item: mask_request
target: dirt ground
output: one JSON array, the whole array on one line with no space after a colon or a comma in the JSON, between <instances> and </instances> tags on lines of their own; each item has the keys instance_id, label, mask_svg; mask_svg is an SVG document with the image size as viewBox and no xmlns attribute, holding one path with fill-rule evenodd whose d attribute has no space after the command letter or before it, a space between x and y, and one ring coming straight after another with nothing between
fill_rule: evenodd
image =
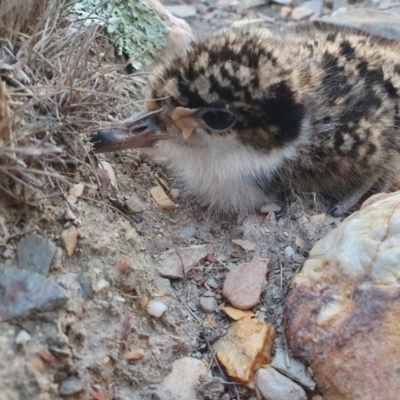
<instances>
[{"instance_id":1,"label":"dirt ground","mask_svg":"<svg viewBox=\"0 0 400 400\"><path fill-rule=\"evenodd\" d=\"M110 163L116 175L117 187L111 188L100 196L88 187L75 204L68 204L63 196L48 197L35 208L12 207L6 204L1 205L1 213L7 226L14 227L15 238L2 247L2 251L11 250L0 261L4 265L14 265L17 243L27 232L35 232L57 244L57 251L48 278L65 288L71 299L65 305L54 310L35 314L0 325L0 400L59 399L59 385L74 376L83 389L64 397L79 400L95 398L89 388L102 391L115 400L139 399L159 399L157 386L170 371L174 361L185 356L195 357L205 362L214 376L223 378L211 355L207 344L229 327L230 321L220 310L208 314L201 311L198 305L201 295L207 292L217 300L219 306L227 302L222 295L221 285L228 271L238 264L249 261L256 257L270 258L267 285L260 302L253 310L258 317L273 324L278 334L282 334L282 313L293 277L298 273L313 244L341 222L331 217L320 223L310 222L310 217L324 212L326 207L311 194L289 200L287 214L279 219L273 214L253 214L239 222L208 214L202 208L179 195L169 173L146 156L133 151L97 157ZM280 5L274 4L240 11L213 9L214 1L199 1L197 17L189 21L194 30L219 28L229 26L233 21L252 17L281 20ZM181 248L206 244L215 258L204 261L179 280L168 280L160 276L158 269L163 266L162 253L172 249L179 253ZM80 221L78 242L75 254L69 257L61 245L60 236L66 222L63 216L68 206ZM170 212L161 210L149 193L149 188L161 184L178 207ZM161 299L168 307L166 317L160 320L150 318L144 308L148 299ZM225 384L225 390L235 399L256 399L256 395L240 385ZM140 199L143 211L133 212L119 206L134 194ZM74 176L85 184L95 184L97 178L81 167ZM235 239L247 240L255 244L255 251L247 251L231 242ZM142 350L145 358L136 362L129 361L127 355L132 350ZM44 346L53 356L50 362L38 356ZM16 338L22 330L29 334L29 340L17 344ZM128 274L121 274L118 269L125 261L130 267ZM213 398L200 390L198 399ZM134 96L140 97L139 86L134 86Z\"/></svg>"}]
</instances>

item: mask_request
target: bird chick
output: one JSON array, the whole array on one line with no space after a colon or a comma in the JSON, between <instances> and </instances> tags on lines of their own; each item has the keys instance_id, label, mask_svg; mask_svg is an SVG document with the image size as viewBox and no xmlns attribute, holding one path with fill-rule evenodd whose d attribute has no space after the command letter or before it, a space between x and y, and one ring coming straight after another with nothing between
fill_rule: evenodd
<instances>
[{"instance_id":1,"label":"bird chick","mask_svg":"<svg viewBox=\"0 0 400 400\"><path fill-rule=\"evenodd\" d=\"M97 153L132 148L154 147L157 154L164 159L186 192L211 209L231 213L246 214L267 203L280 201L290 192L316 192L331 201L330 214L341 216L358 203L362 196L373 191L387 191L395 174L400 168L400 44L355 30L321 23L315 23L306 27L298 27L279 34L231 31L194 41L180 54L170 55L155 65L149 75L145 111L133 118L122 122L118 130L100 133L92 139Z\"/></svg>"}]
</instances>

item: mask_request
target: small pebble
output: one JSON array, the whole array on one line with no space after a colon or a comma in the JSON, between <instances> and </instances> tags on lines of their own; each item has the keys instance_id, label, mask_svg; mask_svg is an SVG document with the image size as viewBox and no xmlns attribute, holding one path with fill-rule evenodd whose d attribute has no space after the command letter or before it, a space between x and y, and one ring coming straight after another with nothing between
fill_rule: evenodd
<instances>
[{"instance_id":1,"label":"small pebble","mask_svg":"<svg viewBox=\"0 0 400 400\"><path fill-rule=\"evenodd\" d=\"M31 339L31 335L27 332L25 330L21 330L18 334L15 339L15 343L18 344L23 344L29 342Z\"/></svg>"},{"instance_id":2,"label":"small pebble","mask_svg":"<svg viewBox=\"0 0 400 400\"><path fill-rule=\"evenodd\" d=\"M268 269L268 265L269 259L265 258L257 258L248 263L242 264L229 272L226 276L223 288L223 294L230 302L232 306L240 310L249 310L259 302L261 293L264 289L266 282L266 276Z\"/></svg>"},{"instance_id":3,"label":"small pebble","mask_svg":"<svg viewBox=\"0 0 400 400\"><path fill-rule=\"evenodd\" d=\"M218 307L218 304L214 297L201 297L199 301L199 307L203 312L210 313L214 312Z\"/></svg>"},{"instance_id":4,"label":"small pebble","mask_svg":"<svg viewBox=\"0 0 400 400\"><path fill-rule=\"evenodd\" d=\"M130 261L128 258L124 258L124 259L119 260L116 267L118 273L121 275L127 274L130 271L131 267Z\"/></svg>"},{"instance_id":5,"label":"small pebble","mask_svg":"<svg viewBox=\"0 0 400 400\"><path fill-rule=\"evenodd\" d=\"M54 357L46 347L42 347L39 351L39 354L42 359L48 363L53 363L55 359Z\"/></svg>"},{"instance_id":6,"label":"small pebble","mask_svg":"<svg viewBox=\"0 0 400 400\"><path fill-rule=\"evenodd\" d=\"M281 9L280 13L283 18L286 18L290 16L292 12L292 9L289 7L285 6L284 5Z\"/></svg>"},{"instance_id":7,"label":"small pebble","mask_svg":"<svg viewBox=\"0 0 400 400\"><path fill-rule=\"evenodd\" d=\"M158 318L162 316L165 311L166 311L167 307L162 301L158 300L152 300L148 302L146 309L148 315Z\"/></svg>"},{"instance_id":8,"label":"small pebble","mask_svg":"<svg viewBox=\"0 0 400 400\"><path fill-rule=\"evenodd\" d=\"M62 396L71 396L81 392L85 389L85 383L80 379L76 377L71 377L63 381L59 388L59 394Z\"/></svg>"},{"instance_id":9,"label":"small pebble","mask_svg":"<svg viewBox=\"0 0 400 400\"><path fill-rule=\"evenodd\" d=\"M76 198L80 197L83 193L84 189L84 185L81 183L79 183L74 185L69 189L69 193L70 195L75 197Z\"/></svg>"},{"instance_id":10,"label":"small pebble","mask_svg":"<svg viewBox=\"0 0 400 400\"><path fill-rule=\"evenodd\" d=\"M291 246L287 246L284 250L284 254L286 258L290 260L293 255L295 254L295 250Z\"/></svg>"},{"instance_id":11,"label":"small pebble","mask_svg":"<svg viewBox=\"0 0 400 400\"><path fill-rule=\"evenodd\" d=\"M45 367L41 359L37 357L35 357L30 360L30 362L31 366L36 370L42 374L45 372Z\"/></svg>"},{"instance_id":12,"label":"small pebble","mask_svg":"<svg viewBox=\"0 0 400 400\"><path fill-rule=\"evenodd\" d=\"M129 362L134 361L138 361L143 359L145 355L145 353L143 349L139 348L140 349L135 349L127 352L125 353L124 358Z\"/></svg>"},{"instance_id":13,"label":"small pebble","mask_svg":"<svg viewBox=\"0 0 400 400\"><path fill-rule=\"evenodd\" d=\"M76 227L73 225L67 229L62 232L61 236L61 240L67 252L68 256L70 256L74 254L76 248L78 235L78 231Z\"/></svg>"},{"instance_id":14,"label":"small pebble","mask_svg":"<svg viewBox=\"0 0 400 400\"><path fill-rule=\"evenodd\" d=\"M273 400L307 400L306 394L302 387L277 371L271 367L266 368L260 368L256 374L256 385L264 399Z\"/></svg>"},{"instance_id":15,"label":"small pebble","mask_svg":"<svg viewBox=\"0 0 400 400\"><path fill-rule=\"evenodd\" d=\"M97 284L94 289L95 292L98 293L102 291L106 292L106 291L108 292L110 288L110 284L107 280L103 279L100 279L97 283Z\"/></svg>"}]
</instances>

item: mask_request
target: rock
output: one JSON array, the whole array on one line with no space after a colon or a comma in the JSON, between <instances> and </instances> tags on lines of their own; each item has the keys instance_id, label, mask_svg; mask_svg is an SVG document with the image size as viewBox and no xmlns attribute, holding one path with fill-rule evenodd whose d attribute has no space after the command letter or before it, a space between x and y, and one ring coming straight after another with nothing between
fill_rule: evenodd
<instances>
[{"instance_id":1,"label":"rock","mask_svg":"<svg viewBox=\"0 0 400 400\"><path fill-rule=\"evenodd\" d=\"M39 274L32 272L10 267L0 267L0 322L6 321L15 318L24 316L34 311L39 311L52 309L65 303L69 299L63 288Z\"/></svg>"},{"instance_id":2,"label":"rock","mask_svg":"<svg viewBox=\"0 0 400 400\"><path fill-rule=\"evenodd\" d=\"M257 18L259 19L247 19L235 21L230 26L234 29L245 31L257 30L261 29L266 26L265 25L265 19L261 18Z\"/></svg>"},{"instance_id":3,"label":"rock","mask_svg":"<svg viewBox=\"0 0 400 400\"><path fill-rule=\"evenodd\" d=\"M92 291L92 279L90 275L85 273L82 273L77 276L77 280L81 288L82 293L82 297L85 301L89 297Z\"/></svg>"},{"instance_id":4,"label":"rock","mask_svg":"<svg viewBox=\"0 0 400 400\"><path fill-rule=\"evenodd\" d=\"M82 196L84 189L84 185L81 183L80 183L73 185L69 190L69 195L73 196L76 198Z\"/></svg>"},{"instance_id":5,"label":"rock","mask_svg":"<svg viewBox=\"0 0 400 400\"><path fill-rule=\"evenodd\" d=\"M55 358L50 352L47 348L47 347L44 346L39 350L39 354L41 358L45 361L50 364L54 362L55 360Z\"/></svg>"},{"instance_id":6,"label":"rock","mask_svg":"<svg viewBox=\"0 0 400 400\"><path fill-rule=\"evenodd\" d=\"M199 264L201 260L206 258L208 254L213 252L211 246L205 245L195 245L189 247L169 250L163 253L159 256L157 261L160 266L158 270L161 276L170 279L182 279L185 273Z\"/></svg>"},{"instance_id":7,"label":"rock","mask_svg":"<svg viewBox=\"0 0 400 400\"><path fill-rule=\"evenodd\" d=\"M398 367L400 353L400 192L372 196L362 205L361 209L350 216L337 228L315 244L301 272L294 278L292 292L288 299L285 309L286 339L294 356L310 363L318 386L325 398L330 400L377 399L396 399L400 390Z\"/></svg>"},{"instance_id":8,"label":"rock","mask_svg":"<svg viewBox=\"0 0 400 400\"><path fill-rule=\"evenodd\" d=\"M213 297L201 297L199 301L199 307L203 312L210 313L214 312L218 307L218 304L215 298Z\"/></svg>"},{"instance_id":9,"label":"rock","mask_svg":"<svg viewBox=\"0 0 400 400\"><path fill-rule=\"evenodd\" d=\"M256 7L263 5L265 5L269 2L266 0L242 0L238 3L240 4L240 9L248 9Z\"/></svg>"},{"instance_id":10,"label":"rock","mask_svg":"<svg viewBox=\"0 0 400 400\"><path fill-rule=\"evenodd\" d=\"M77 218L74 213L73 213L69 207L67 207L64 212L64 219L67 221L73 221L77 219Z\"/></svg>"},{"instance_id":11,"label":"rock","mask_svg":"<svg viewBox=\"0 0 400 400\"><path fill-rule=\"evenodd\" d=\"M36 234L30 234L20 241L17 248L17 258L19 267L23 269L38 273L42 275L47 276L57 248L52 242Z\"/></svg>"},{"instance_id":12,"label":"rock","mask_svg":"<svg viewBox=\"0 0 400 400\"><path fill-rule=\"evenodd\" d=\"M27 332L25 330L21 330L18 334L15 339L15 343L18 344L23 344L29 342L31 339L31 335Z\"/></svg>"},{"instance_id":13,"label":"rock","mask_svg":"<svg viewBox=\"0 0 400 400\"><path fill-rule=\"evenodd\" d=\"M159 276L155 278L154 283L157 288L158 289L163 292L163 293L168 295L172 293L171 283L169 279L163 278Z\"/></svg>"},{"instance_id":14,"label":"rock","mask_svg":"<svg viewBox=\"0 0 400 400\"><path fill-rule=\"evenodd\" d=\"M280 211L282 207L279 206L274 203L270 203L261 207L260 212L264 214L268 214L272 212L276 212Z\"/></svg>"},{"instance_id":15,"label":"rock","mask_svg":"<svg viewBox=\"0 0 400 400\"><path fill-rule=\"evenodd\" d=\"M252 318L256 315L251 311L246 311L238 310L232 307L224 307L220 309L228 316L232 319L236 321L236 320L248 318Z\"/></svg>"},{"instance_id":16,"label":"rock","mask_svg":"<svg viewBox=\"0 0 400 400\"><path fill-rule=\"evenodd\" d=\"M128 209L133 213L138 213L142 212L147 208L145 204L142 201L136 194L132 194L131 196L125 203Z\"/></svg>"},{"instance_id":17,"label":"rock","mask_svg":"<svg viewBox=\"0 0 400 400\"><path fill-rule=\"evenodd\" d=\"M291 15L292 11L292 8L284 6L281 9L280 13L283 18L287 18Z\"/></svg>"},{"instance_id":18,"label":"rock","mask_svg":"<svg viewBox=\"0 0 400 400\"><path fill-rule=\"evenodd\" d=\"M162 187L158 185L158 186L151 187L149 191L153 198L162 210L171 211L175 210L176 206L170 199L164 191Z\"/></svg>"},{"instance_id":19,"label":"rock","mask_svg":"<svg viewBox=\"0 0 400 400\"><path fill-rule=\"evenodd\" d=\"M356 7L350 7L338 10L331 16L325 16L319 19L322 21L355 28L361 29L370 33L376 35L399 41L400 39L400 16L391 14L387 12Z\"/></svg>"},{"instance_id":20,"label":"rock","mask_svg":"<svg viewBox=\"0 0 400 400\"><path fill-rule=\"evenodd\" d=\"M60 396L68 396L75 395L81 392L85 389L86 385L85 382L77 377L71 377L69 378L68 378L62 382L59 388L59 392Z\"/></svg>"},{"instance_id":21,"label":"rock","mask_svg":"<svg viewBox=\"0 0 400 400\"><path fill-rule=\"evenodd\" d=\"M294 8L292 11L291 15L293 19L298 20L304 19L313 16L320 17L323 6L323 1L321 0L309 0L311 1L307 1L300 6Z\"/></svg>"},{"instance_id":22,"label":"rock","mask_svg":"<svg viewBox=\"0 0 400 400\"><path fill-rule=\"evenodd\" d=\"M224 384L221 378L213 377L201 380L199 385L196 389L196 395L197 395L196 399L220 399L220 397L224 392Z\"/></svg>"},{"instance_id":23,"label":"rock","mask_svg":"<svg viewBox=\"0 0 400 400\"><path fill-rule=\"evenodd\" d=\"M260 368L256 374L256 386L265 400L308 400L305 391L300 386L271 367L266 368Z\"/></svg>"},{"instance_id":24,"label":"rock","mask_svg":"<svg viewBox=\"0 0 400 400\"><path fill-rule=\"evenodd\" d=\"M123 258L117 261L116 269L119 275L124 275L128 274L131 270L132 269L131 264L131 262L129 258Z\"/></svg>"},{"instance_id":25,"label":"rock","mask_svg":"<svg viewBox=\"0 0 400 400\"><path fill-rule=\"evenodd\" d=\"M275 346L275 354L272 360L271 366L275 368L278 371L289 377L304 386L311 390L314 390L316 385L305 365L291 357L281 348Z\"/></svg>"},{"instance_id":26,"label":"rock","mask_svg":"<svg viewBox=\"0 0 400 400\"><path fill-rule=\"evenodd\" d=\"M309 218L310 223L314 224L318 224L323 223L326 219L326 214L316 214L318 215L314 215Z\"/></svg>"},{"instance_id":27,"label":"rock","mask_svg":"<svg viewBox=\"0 0 400 400\"><path fill-rule=\"evenodd\" d=\"M42 360L41 359L37 357L34 357L30 359L30 365L37 371L42 374L44 374L45 370L45 367Z\"/></svg>"},{"instance_id":28,"label":"rock","mask_svg":"<svg viewBox=\"0 0 400 400\"><path fill-rule=\"evenodd\" d=\"M293 255L295 254L295 250L291 246L287 246L284 250L284 254L287 259L290 260Z\"/></svg>"},{"instance_id":29,"label":"rock","mask_svg":"<svg viewBox=\"0 0 400 400\"><path fill-rule=\"evenodd\" d=\"M170 13L179 18L188 19L194 18L196 16L197 12L196 8L194 6L190 5L173 5L169 6L165 6L165 7Z\"/></svg>"},{"instance_id":30,"label":"rock","mask_svg":"<svg viewBox=\"0 0 400 400\"><path fill-rule=\"evenodd\" d=\"M270 324L258 319L243 319L233 322L226 335L221 338L212 345L218 360L232 379L249 387L254 387L254 374L261 366L270 363L270 354L273 342L274 330L273 326Z\"/></svg>"},{"instance_id":31,"label":"rock","mask_svg":"<svg viewBox=\"0 0 400 400\"><path fill-rule=\"evenodd\" d=\"M165 311L167 310L167 306L162 301L158 300L152 300L148 302L146 309L148 315L158 318L162 316Z\"/></svg>"},{"instance_id":32,"label":"rock","mask_svg":"<svg viewBox=\"0 0 400 400\"><path fill-rule=\"evenodd\" d=\"M223 294L230 302L234 307L240 310L248 310L254 306L259 302L260 296L265 286L269 259L265 258L257 258L249 263L245 263L240 265L228 273L225 280L223 288Z\"/></svg>"},{"instance_id":33,"label":"rock","mask_svg":"<svg viewBox=\"0 0 400 400\"><path fill-rule=\"evenodd\" d=\"M207 372L206 366L199 360L189 357L185 357L174 362L172 371L163 381L163 386L173 394L175 400L196 400L196 395L195 390L199 383L200 376L206 376Z\"/></svg>"},{"instance_id":34,"label":"rock","mask_svg":"<svg viewBox=\"0 0 400 400\"><path fill-rule=\"evenodd\" d=\"M247 240L246 240L235 239L231 242L239 246L245 250L246 251L254 251L256 248L256 244Z\"/></svg>"},{"instance_id":35,"label":"rock","mask_svg":"<svg viewBox=\"0 0 400 400\"><path fill-rule=\"evenodd\" d=\"M95 293L105 292L109 292L110 288L110 282L104 279L100 279L96 284L93 289Z\"/></svg>"},{"instance_id":36,"label":"rock","mask_svg":"<svg viewBox=\"0 0 400 400\"><path fill-rule=\"evenodd\" d=\"M115 173L110 163L109 163L105 161L100 161L99 164L99 169L102 170L106 171L109 180L111 184L114 188L118 189L117 182L116 178Z\"/></svg>"},{"instance_id":37,"label":"rock","mask_svg":"<svg viewBox=\"0 0 400 400\"><path fill-rule=\"evenodd\" d=\"M69 227L70 228L64 230L61 235L61 240L65 248L68 255L69 256L73 255L75 251L77 243L78 233L78 232L77 228L73 225Z\"/></svg>"},{"instance_id":38,"label":"rock","mask_svg":"<svg viewBox=\"0 0 400 400\"><path fill-rule=\"evenodd\" d=\"M145 355L145 353L143 349L139 348L140 349L135 349L127 352L125 353L124 358L129 362L134 362L139 361L143 359Z\"/></svg>"}]
</instances>

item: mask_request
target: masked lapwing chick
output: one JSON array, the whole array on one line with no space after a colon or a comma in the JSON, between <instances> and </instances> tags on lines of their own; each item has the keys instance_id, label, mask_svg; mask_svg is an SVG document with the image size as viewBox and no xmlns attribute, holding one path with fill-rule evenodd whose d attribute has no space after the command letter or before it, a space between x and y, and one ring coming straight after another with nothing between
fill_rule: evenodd
<instances>
[{"instance_id":1,"label":"masked lapwing chick","mask_svg":"<svg viewBox=\"0 0 400 400\"><path fill-rule=\"evenodd\" d=\"M133 148L153 147L156 154L166 161L171 171L187 195L195 197L199 203L207 205L213 210L242 215L256 210L266 203L282 201L289 192L321 194L331 203L328 212L336 216L344 215L367 193L387 191L400 166L400 44L355 30L319 23L305 27L300 27L281 33L267 35L261 32L228 31L191 42L182 53L166 57L155 64L148 76L146 110L120 124L117 130L100 133L91 139L97 152L107 152Z\"/></svg>"}]
</instances>

